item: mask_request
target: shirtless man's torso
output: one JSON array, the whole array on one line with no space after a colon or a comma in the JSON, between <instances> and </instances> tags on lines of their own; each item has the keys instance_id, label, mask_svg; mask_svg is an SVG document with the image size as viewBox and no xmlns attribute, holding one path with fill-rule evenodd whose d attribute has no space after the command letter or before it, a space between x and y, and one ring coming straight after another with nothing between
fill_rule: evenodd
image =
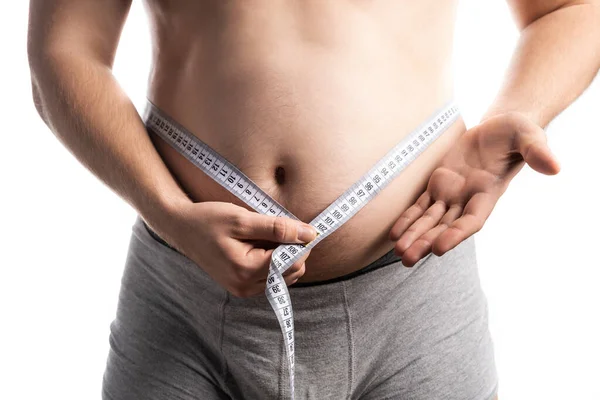
<instances>
[{"instance_id":1,"label":"shirtless man's torso","mask_svg":"<svg viewBox=\"0 0 600 400\"><path fill-rule=\"evenodd\" d=\"M269 2L252 0L243 2L151 1L147 2L151 22L154 53L149 95L152 102L235 165L271 196L303 221L309 222L358 179L388 151L453 97L452 50L456 1L436 1L402 2L387 0L375 2L351 1L332 2L312 1ZM330 279L353 272L379 258L395 246L388 236L390 229L401 213L411 205L422 191L438 160L466 129L460 119L358 214L312 250L306 262L306 271L300 282ZM152 133L154 144L174 176L193 201L226 201L250 208L215 182Z\"/></svg>"}]
</instances>

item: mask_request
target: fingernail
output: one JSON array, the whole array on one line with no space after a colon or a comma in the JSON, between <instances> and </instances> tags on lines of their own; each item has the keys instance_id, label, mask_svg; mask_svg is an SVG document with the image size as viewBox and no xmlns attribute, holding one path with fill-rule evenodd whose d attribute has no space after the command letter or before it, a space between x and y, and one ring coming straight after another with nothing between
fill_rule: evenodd
<instances>
[{"instance_id":1,"label":"fingernail","mask_svg":"<svg viewBox=\"0 0 600 400\"><path fill-rule=\"evenodd\" d=\"M298 240L304 242L309 242L313 240L316 236L316 230L309 225L303 226L305 225L301 225L298 229Z\"/></svg>"}]
</instances>

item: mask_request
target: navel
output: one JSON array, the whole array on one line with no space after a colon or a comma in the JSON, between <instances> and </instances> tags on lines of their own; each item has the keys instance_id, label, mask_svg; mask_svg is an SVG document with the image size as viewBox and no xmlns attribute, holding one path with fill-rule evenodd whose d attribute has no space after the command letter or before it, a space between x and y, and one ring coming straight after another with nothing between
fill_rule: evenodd
<instances>
[{"instance_id":1,"label":"navel","mask_svg":"<svg viewBox=\"0 0 600 400\"><path fill-rule=\"evenodd\" d=\"M285 182L285 170L283 167L279 166L275 169L275 179L277 183L281 185L282 184Z\"/></svg>"}]
</instances>

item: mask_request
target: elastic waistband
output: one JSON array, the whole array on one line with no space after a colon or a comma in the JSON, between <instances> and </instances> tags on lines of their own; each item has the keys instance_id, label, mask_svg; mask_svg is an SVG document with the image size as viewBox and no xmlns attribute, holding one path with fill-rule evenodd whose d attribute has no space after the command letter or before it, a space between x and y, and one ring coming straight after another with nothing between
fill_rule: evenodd
<instances>
[{"instance_id":1,"label":"elastic waistband","mask_svg":"<svg viewBox=\"0 0 600 400\"><path fill-rule=\"evenodd\" d=\"M162 244L175 251L181 254L179 251L170 245L155 232L142 220L142 222L144 226L151 236Z\"/></svg>"},{"instance_id":2,"label":"elastic waistband","mask_svg":"<svg viewBox=\"0 0 600 400\"><path fill-rule=\"evenodd\" d=\"M289 286L290 288L299 287L308 287L329 284L351 279L358 276L378 269L393 263L401 261L401 257L395 254L393 249L381 257L364 267L358 270L342 276L322 281L308 282L298 282ZM144 226L150 235L160 243L179 253L175 248L170 245L155 232L142 220Z\"/></svg>"},{"instance_id":3,"label":"elastic waistband","mask_svg":"<svg viewBox=\"0 0 600 400\"><path fill-rule=\"evenodd\" d=\"M368 265L358 270L351 273L334 278L322 281L308 282L298 282L294 284L289 286L290 288L299 287L306 287L322 285L334 283L351 279L358 276L378 269L399 261L401 261L401 257L395 254L393 249Z\"/></svg>"}]
</instances>

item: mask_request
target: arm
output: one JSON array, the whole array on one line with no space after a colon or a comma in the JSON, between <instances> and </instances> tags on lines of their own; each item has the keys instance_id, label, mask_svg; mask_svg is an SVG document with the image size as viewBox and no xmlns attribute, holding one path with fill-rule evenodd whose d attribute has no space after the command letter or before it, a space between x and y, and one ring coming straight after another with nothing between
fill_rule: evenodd
<instances>
[{"instance_id":1,"label":"arm","mask_svg":"<svg viewBox=\"0 0 600 400\"><path fill-rule=\"evenodd\" d=\"M199 265L219 284L236 296L249 296L263 292L273 250L254 245L250 241L267 241L279 243L307 243L314 239L316 232L310 225L288 218L263 215L226 202L192 202L178 185L157 153L135 108L114 79L111 69L120 33L132 0L31 0L28 51L31 69L34 101L39 114L54 133L84 166L138 211L146 222L181 253ZM305 272L304 262L310 250L282 274L288 285L299 279Z\"/></svg>"},{"instance_id":2,"label":"arm","mask_svg":"<svg viewBox=\"0 0 600 400\"><path fill-rule=\"evenodd\" d=\"M552 175L560 172L559 164L546 144L546 137L543 127L577 98L590 83L600 68L600 1L528 0L509 0L521 31L521 35L501 88L479 125L468 130L444 156L431 176L426 189L413 205L403 213L391 229L389 237L395 244L396 253L402 256L404 266L410 267L431 252L441 256L481 229L510 182L526 163L533 169L541 173Z\"/></svg>"},{"instance_id":3,"label":"arm","mask_svg":"<svg viewBox=\"0 0 600 400\"><path fill-rule=\"evenodd\" d=\"M175 181L152 144L141 119L131 101L119 86L111 71L120 34L131 4L131 0L31 0L28 39L28 54L30 66L34 103L41 117L56 136L82 164L127 202L146 220L153 221L165 218L177 203L190 200Z\"/></svg>"},{"instance_id":4,"label":"arm","mask_svg":"<svg viewBox=\"0 0 600 400\"><path fill-rule=\"evenodd\" d=\"M591 82L600 68L600 1L596 0L580 1L548 0L507 0L512 10L521 34L500 91L482 119L512 111L519 112L541 127L546 127L549 122L575 100Z\"/></svg>"}]
</instances>

